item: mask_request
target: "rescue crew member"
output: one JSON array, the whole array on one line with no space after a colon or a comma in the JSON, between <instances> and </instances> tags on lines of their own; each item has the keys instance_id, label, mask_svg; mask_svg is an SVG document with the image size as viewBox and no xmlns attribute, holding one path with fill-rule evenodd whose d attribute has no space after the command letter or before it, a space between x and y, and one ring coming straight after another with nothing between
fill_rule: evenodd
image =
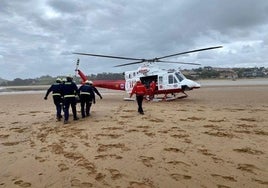
<instances>
[{"instance_id":1,"label":"rescue crew member","mask_svg":"<svg viewBox=\"0 0 268 188\"><path fill-rule=\"evenodd\" d=\"M153 80L150 84L150 89L149 87L150 93L149 91L150 95L149 98L151 101L154 97L154 93L156 88L156 82Z\"/></svg>"},{"instance_id":2,"label":"rescue crew member","mask_svg":"<svg viewBox=\"0 0 268 188\"><path fill-rule=\"evenodd\" d=\"M135 95L136 93L136 99L138 106L138 112L143 115L144 113L142 106L143 99L146 94L146 88L142 83L140 80L137 80L136 84L134 86L130 95L130 99L134 93Z\"/></svg>"},{"instance_id":3,"label":"rescue crew member","mask_svg":"<svg viewBox=\"0 0 268 188\"><path fill-rule=\"evenodd\" d=\"M57 78L55 82L55 83L52 84L47 91L45 96L44 99L45 100L47 100L47 98L50 92L52 92L53 100L56 107L56 117L58 121L60 121L62 117L61 113L62 109L62 104L61 89L62 85L61 80L60 78Z\"/></svg>"},{"instance_id":4,"label":"rescue crew member","mask_svg":"<svg viewBox=\"0 0 268 188\"><path fill-rule=\"evenodd\" d=\"M94 89L93 90L100 98L101 100L103 98L95 86L94 86L92 81L89 81L90 86Z\"/></svg>"},{"instance_id":5,"label":"rescue crew member","mask_svg":"<svg viewBox=\"0 0 268 188\"><path fill-rule=\"evenodd\" d=\"M81 85L79 89L80 97L81 110L81 114L82 118L85 118L85 116L90 116L90 109L93 101L94 105L95 103L95 94L93 90L93 89L92 85L91 87L88 80L86 80L84 85Z\"/></svg>"},{"instance_id":6,"label":"rescue crew member","mask_svg":"<svg viewBox=\"0 0 268 188\"><path fill-rule=\"evenodd\" d=\"M79 93L77 85L74 83L71 75L68 75L66 78L66 82L62 84L62 88L61 93L63 97L64 116L64 124L66 124L68 123L69 115L69 111L70 105L71 105L73 116L73 120L78 120L76 106L76 95L79 95Z\"/></svg>"}]
</instances>

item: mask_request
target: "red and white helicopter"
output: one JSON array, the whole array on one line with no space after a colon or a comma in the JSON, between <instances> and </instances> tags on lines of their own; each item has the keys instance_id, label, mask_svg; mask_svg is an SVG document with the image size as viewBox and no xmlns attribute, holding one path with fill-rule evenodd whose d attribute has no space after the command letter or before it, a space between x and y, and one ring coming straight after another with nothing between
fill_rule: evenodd
<instances>
[{"instance_id":1,"label":"red and white helicopter","mask_svg":"<svg viewBox=\"0 0 268 188\"><path fill-rule=\"evenodd\" d=\"M192 53L196 52L220 48L223 46L216 46L212 47L199 49L178 53L160 57L151 59L146 59L125 57L117 56L103 55L84 53L73 53L73 54L90 56L119 59L136 61L129 63L121 64L114 67L118 67L136 64L144 64L136 70L130 71L126 71L124 74L125 80L94 80L94 86L97 87L110 89L117 90L121 90L126 91L129 95L137 80L141 80L142 83L148 88L147 97L148 100L172 100L180 98L184 98L188 96L185 92L186 91L195 89L200 88L200 84L186 78L179 70L171 69L162 69L154 64L158 62L165 63L174 63L196 65L201 65L194 63L185 63L181 62L165 61L161 59L175 56ZM78 58L76 70L78 74L84 83L88 78L82 71L78 69L79 64L79 60ZM177 97L175 95L179 93L185 94L183 96ZM132 100L130 99L125 97L125 100Z\"/></svg>"}]
</instances>

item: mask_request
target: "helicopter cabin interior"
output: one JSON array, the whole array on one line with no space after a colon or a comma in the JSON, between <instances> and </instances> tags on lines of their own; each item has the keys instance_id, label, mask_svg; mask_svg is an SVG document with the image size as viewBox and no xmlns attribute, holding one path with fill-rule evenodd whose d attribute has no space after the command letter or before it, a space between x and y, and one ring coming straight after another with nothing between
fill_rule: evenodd
<instances>
[{"instance_id":1,"label":"helicopter cabin interior","mask_svg":"<svg viewBox=\"0 0 268 188\"><path fill-rule=\"evenodd\" d=\"M147 89L151 88L150 87L151 82L154 81L156 83L158 83L158 76L157 75L154 75L150 76L140 77L141 82L144 84Z\"/></svg>"}]
</instances>

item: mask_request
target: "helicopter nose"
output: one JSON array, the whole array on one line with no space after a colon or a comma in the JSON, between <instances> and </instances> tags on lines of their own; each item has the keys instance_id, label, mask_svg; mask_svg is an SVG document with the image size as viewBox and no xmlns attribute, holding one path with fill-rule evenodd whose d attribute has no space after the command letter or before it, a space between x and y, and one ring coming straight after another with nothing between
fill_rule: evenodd
<instances>
[{"instance_id":1,"label":"helicopter nose","mask_svg":"<svg viewBox=\"0 0 268 188\"><path fill-rule=\"evenodd\" d=\"M196 89L201 87L202 86L198 83L188 79L184 79L181 84L184 86L186 86L191 90L192 89Z\"/></svg>"},{"instance_id":2,"label":"helicopter nose","mask_svg":"<svg viewBox=\"0 0 268 188\"><path fill-rule=\"evenodd\" d=\"M200 88L201 86L199 83L192 81L193 83L193 88Z\"/></svg>"}]
</instances>

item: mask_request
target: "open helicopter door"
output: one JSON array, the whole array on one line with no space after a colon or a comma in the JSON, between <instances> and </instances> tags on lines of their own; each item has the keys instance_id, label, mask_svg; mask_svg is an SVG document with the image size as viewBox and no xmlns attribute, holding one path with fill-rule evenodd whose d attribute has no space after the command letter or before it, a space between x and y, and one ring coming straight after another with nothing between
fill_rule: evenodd
<instances>
[{"instance_id":1,"label":"open helicopter door","mask_svg":"<svg viewBox=\"0 0 268 188\"><path fill-rule=\"evenodd\" d=\"M141 82L142 82L148 90L150 87L151 82L153 81L157 83L157 75L154 75L150 76L140 77Z\"/></svg>"}]
</instances>

